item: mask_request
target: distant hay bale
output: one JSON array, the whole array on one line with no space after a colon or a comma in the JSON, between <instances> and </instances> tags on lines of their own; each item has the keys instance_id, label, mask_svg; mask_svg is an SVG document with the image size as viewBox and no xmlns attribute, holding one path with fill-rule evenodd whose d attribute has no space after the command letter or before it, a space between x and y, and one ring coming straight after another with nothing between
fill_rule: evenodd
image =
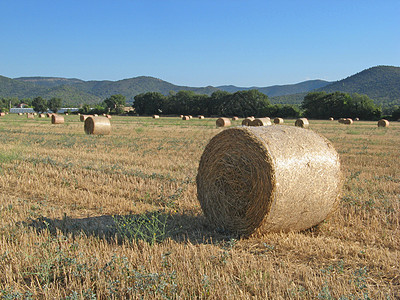
<instances>
[{"instance_id":1,"label":"distant hay bale","mask_svg":"<svg viewBox=\"0 0 400 300\"><path fill-rule=\"evenodd\" d=\"M112 117L112 116L108 114L105 116L109 119L113 118Z\"/></svg>"},{"instance_id":2,"label":"distant hay bale","mask_svg":"<svg viewBox=\"0 0 400 300\"><path fill-rule=\"evenodd\" d=\"M380 119L382 120L379 120L377 124L379 128L380 127L389 127L389 123L390 124L388 120L384 119Z\"/></svg>"},{"instance_id":3,"label":"distant hay bale","mask_svg":"<svg viewBox=\"0 0 400 300\"><path fill-rule=\"evenodd\" d=\"M189 120L190 119L189 116L184 116L183 115L182 120Z\"/></svg>"},{"instance_id":4,"label":"distant hay bale","mask_svg":"<svg viewBox=\"0 0 400 300\"><path fill-rule=\"evenodd\" d=\"M355 121L359 121L360 119L358 117L353 120Z\"/></svg>"},{"instance_id":5,"label":"distant hay bale","mask_svg":"<svg viewBox=\"0 0 400 300\"><path fill-rule=\"evenodd\" d=\"M92 115L96 117L99 115L97 114Z\"/></svg>"},{"instance_id":6,"label":"distant hay bale","mask_svg":"<svg viewBox=\"0 0 400 300\"><path fill-rule=\"evenodd\" d=\"M152 118L155 119L159 119L161 117L158 115L153 115Z\"/></svg>"},{"instance_id":7,"label":"distant hay bale","mask_svg":"<svg viewBox=\"0 0 400 300\"><path fill-rule=\"evenodd\" d=\"M34 119L35 115L34 117L34 114L28 113L27 115L27 119Z\"/></svg>"},{"instance_id":8,"label":"distant hay bale","mask_svg":"<svg viewBox=\"0 0 400 300\"><path fill-rule=\"evenodd\" d=\"M283 124L283 122L284 122L282 118L275 118L274 120L274 124L279 125L279 124Z\"/></svg>"},{"instance_id":9,"label":"distant hay bale","mask_svg":"<svg viewBox=\"0 0 400 300\"><path fill-rule=\"evenodd\" d=\"M250 126L251 122L256 118L253 117L249 117L245 118L242 122L242 125L245 126Z\"/></svg>"},{"instance_id":10,"label":"distant hay bale","mask_svg":"<svg viewBox=\"0 0 400 300\"><path fill-rule=\"evenodd\" d=\"M102 116L106 117L108 115L105 113L103 113Z\"/></svg>"},{"instance_id":11,"label":"distant hay bale","mask_svg":"<svg viewBox=\"0 0 400 300\"><path fill-rule=\"evenodd\" d=\"M89 115L85 115L81 114L80 117L80 121L83 122L85 121L88 116Z\"/></svg>"},{"instance_id":12,"label":"distant hay bale","mask_svg":"<svg viewBox=\"0 0 400 300\"><path fill-rule=\"evenodd\" d=\"M235 115L232 119L233 121L237 121L239 118L236 116Z\"/></svg>"},{"instance_id":13,"label":"distant hay bale","mask_svg":"<svg viewBox=\"0 0 400 300\"><path fill-rule=\"evenodd\" d=\"M47 113L46 115L47 117L51 117L52 115L52 113Z\"/></svg>"},{"instance_id":14,"label":"distant hay bale","mask_svg":"<svg viewBox=\"0 0 400 300\"><path fill-rule=\"evenodd\" d=\"M189 119L192 119L193 118L192 115L188 115Z\"/></svg>"},{"instance_id":15,"label":"distant hay bale","mask_svg":"<svg viewBox=\"0 0 400 300\"><path fill-rule=\"evenodd\" d=\"M63 124L64 122L64 116L55 114L52 114L51 119L52 124Z\"/></svg>"},{"instance_id":16,"label":"distant hay bale","mask_svg":"<svg viewBox=\"0 0 400 300\"><path fill-rule=\"evenodd\" d=\"M221 117L216 120L216 126L219 127L226 127L231 125L231 122L229 118L227 118Z\"/></svg>"},{"instance_id":17,"label":"distant hay bale","mask_svg":"<svg viewBox=\"0 0 400 300\"><path fill-rule=\"evenodd\" d=\"M78 113L76 114L79 116L82 114Z\"/></svg>"},{"instance_id":18,"label":"distant hay bale","mask_svg":"<svg viewBox=\"0 0 400 300\"><path fill-rule=\"evenodd\" d=\"M201 157L196 180L197 186L197 196L205 216L213 226L246 236L257 233L299 231L313 227L323 221L336 206L341 188L341 177L339 156L329 141L311 130L305 130L297 127L284 125L280 126L246 127L229 128L216 135L207 145Z\"/></svg>"},{"instance_id":19,"label":"distant hay bale","mask_svg":"<svg viewBox=\"0 0 400 300\"><path fill-rule=\"evenodd\" d=\"M346 118L343 122L343 124L349 125L353 124L353 120L350 118Z\"/></svg>"},{"instance_id":20,"label":"distant hay bale","mask_svg":"<svg viewBox=\"0 0 400 300\"><path fill-rule=\"evenodd\" d=\"M22 113L18 113L19 116L22 116L24 114Z\"/></svg>"},{"instance_id":21,"label":"distant hay bale","mask_svg":"<svg viewBox=\"0 0 400 300\"><path fill-rule=\"evenodd\" d=\"M111 125L110 121L107 117L99 116L88 116L85 121L84 126L84 130L86 134L102 135L106 135L110 134L111 130Z\"/></svg>"},{"instance_id":22,"label":"distant hay bale","mask_svg":"<svg viewBox=\"0 0 400 300\"><path fill-rule=\"evenodd\" d=\"M339 123L344 124L344 121L347 119L345 118L339 118L338 121Z\"/></svg>"},{"instance_id":23,"label":"distant hay bale","mask_svg":"<svg viewBox=\"0 0 400 300\"><path fill-rule=\"evenodd\" d=\"M0 112L0 115L1 117L6 115L6 113L4 112Z\"/></svg>"},{"instance_id":24,"label":"distant hay bale","mask_svg":"<svg viewBox=\"0 0 400 300\"><path fill-rule=\"evenodd\" d=\"M35 112L35 113L32 114L35 116L39 115Z\"/></svg>"},{"instance_id":25,"label":"distant hay bale","mask_svg":"<svg viewBox=\"0 0 400 300\"><path fill-rule=\"evenodd\" d=\"M296 127L307 128L309 127L309 123L307 118L300 118L295 121L295 125Z\"/></svg>"},{"instance_id":26,"label":"distant hay bale","mask_svg":"<svg viewBox=\"0 0 400 300\"><path fill-rule=\"evenodd\" d=\"M64 113L65 117L66 116L70 115L68 113Z\"/></svg>"},{"instance_id":27,"label":"distant hay bale","mask_svg":"<svg viewBox=\"0 0 400 300\"><path fill-rule=\"evenodd\" d=\"M198 117L199 119L203 119L206 118L202 115L199 115Z\"/></svg>"},{"instance_id":28,"label":"distant hay bale","mask_svg":"<svg viewBox=\"0 0 400 300\"><path fill-rule=\"evenodd\" d=\"M182 115L180 115L181 120L184 116Z\"/></svg>"},{"instance_id":29,"label":"distant hay bale","mask_svg":"<svg viewBox=\"0 0 400 300\"><path fill-rule=\"evenodd\" d=\"M271 121L269 117L264 117L266 118L257 118L252 121L251 121L249 126L268 126L272 125Z\"/></svg>"},{"instance_id":30,"label":"distant hay bale","mask_svg":"<svg viewBox=\"0 0 400 300\"><path fill-rule=\"evenodd\" d=\"M330 121L334 121L334 118L332 117L329 118Z\"/></svg>"},{"instance_id":31,"label":"distant hay bale","mask_svg":"<svg viewBox=\"0 0 400 300\"><path fill-rule=\"evenodd\" d=\"M39 118L46 118L46 115L44 114L39 114Z\"/></svg>"}]
</instances>

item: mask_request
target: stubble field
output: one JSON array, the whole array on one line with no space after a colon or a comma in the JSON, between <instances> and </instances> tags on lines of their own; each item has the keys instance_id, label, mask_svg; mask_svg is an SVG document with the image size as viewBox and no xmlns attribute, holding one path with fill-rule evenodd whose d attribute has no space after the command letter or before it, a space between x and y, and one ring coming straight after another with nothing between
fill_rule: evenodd
<instances>
[{"instance_id":1,"label":"stubble field","mask_svg":"<svg viewBox=\"0 0 400 300\"><path fill-rule=\"evenodd\" d=\"M400 299L400 123L392 122L389 128L378 128L375 122L357 122L350 126L328 121L310 121L310 128L328 138L334 145L340 156L344 178L344 185L338 210L319 226L305 232L270 234L242 239L208 227L197 200L195 180L200 157L209 139L222 130L215 127L215 119L182 121L178 118L112 117L112 133L107 136L86 135L78 116L65 116L66 124L52 125L48 118L29 120L24 116L8 115L0 118L0 297L7 299L105 299L113 298L160 299ZM290 126L295 120L284 120Z\"/></svg>"}]
</instances>

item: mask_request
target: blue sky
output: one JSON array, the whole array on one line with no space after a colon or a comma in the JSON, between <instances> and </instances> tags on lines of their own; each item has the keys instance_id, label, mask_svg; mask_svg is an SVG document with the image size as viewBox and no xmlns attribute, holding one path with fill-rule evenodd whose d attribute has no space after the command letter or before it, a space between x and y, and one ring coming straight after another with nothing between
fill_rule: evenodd
<instances>
[{"instance_id":1,"label":"blue sky","mask_svg":"<svg viewBox=\"0 0 400 300\"><path fill-rule=\"evenodd\" d=\"M317 1L303 1L201 0L173 0L153 1L115 0L111 1L65 0L0 0L0 75L12 78L24 76L50 76L96 80L117 80L139 76L152 76L178 85L199 86L232 84L239 86L265 86L295 83L310 79L339 80L373 66L384 65L400 66L400 1L377 0Z\"/></svg>"}]
</instances>

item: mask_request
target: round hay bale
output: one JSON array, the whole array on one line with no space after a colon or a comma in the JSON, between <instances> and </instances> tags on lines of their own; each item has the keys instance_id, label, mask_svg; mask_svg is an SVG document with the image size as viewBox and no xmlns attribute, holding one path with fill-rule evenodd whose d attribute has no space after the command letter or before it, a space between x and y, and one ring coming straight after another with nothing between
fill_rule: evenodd
<instances>
[{"instance_id":1,"label":"round hay bale","mask_svg":"<svg viewBox=\"0 0 400 300\"><path fill-rule=\"evenodd\" d=\"M346 119L347 118L340 118L339 117L338 122L343 124Z\"/></svg>"},{"instance_id":2,"label":"round hay bale","mask_svg":"<svg viewBox=\"0 0 400 300\"><path fill-rule=\"evenodd\" d=\"M99 116L88 116L85 121L84 126L84 130L86 134L102 135L106 135L110 134L111 130L111 125L110 121L107 117Z\"/></svg>"},{"instance_id":3,"label":"round hay bale","mask_svg":"<svg viewBox=\"0 0 400 300\"><path fill-rule=\"evenodd\" d=\"M96 117L99 115L97 114L92 115Z\"/></svg>"},{"instance_id":4,"label":"round hay bale","mask_svg":"<svg viewBox=\"0 0 400 300\"><path fill-rule=\"evenodd\" d=\"M55 114L52 114L51 119L52 124L63 124L64 122L64 116L59 115Z\"/></svg>"},{"instance_id":5,"label":"round hay bale","mask_svg":"<svg viewBox=\"0 0 400 300\"><path fill-rule=\"evenodd\" d=\"M231 125L231 122L229 118L227 118L221 117L216 120L216 126L219 127L226 127Z\"/></svg>"},{"instance_id":6,"label":"round hay bale","mask_svg":"<svg viewBox=\"0 0 400 300\"><path fill-rule=\"evenodd\" d=\"M236 116L235 115L232 119L233 121L237 121L239 118Z\"/></svg>"},{"instance_id":7,"label":"round hay bale","mask_svg":"<svg viewBox=\"0 0 400 300\"><path fill-rule=\"evenodd\" d=\"M47 117L51 117L53 115L51 113L47 113L46 115Z\"/></svg>"},{"instance_id":8,"label":"round hay bale","mask_svg":"<svg viewBox=\"0 0 400 300\"><path fill-rule=\"evenodd\" d=\"M206 118L202 115L199 115L198 117L199 119L203 119Z\"/></svg>"},{"instance_id":9,"label":"round hay bale","mask_svg":"<svg viewBox=\"0 0 400 300\"><path fill-rule=\"evenodd\" d=\"M23 115L23 113L18 113L19 116Z\"/></svg>"},{"instance_id":10,"label":"round hay bale","mask_svg":"<svg viewBox=\"0 0 400 300\"><path fill-rule=\"evenodd\" d=\"M80 115L80 121L83 122L85 121L88 116L89 115L82 115L84 114Z\"/></svg>"},{"instance_id":11,"label":"round hay bale","mask_svg":"<svg viewBox=\"0 0 400 300\"><path fill-rule=\"evenodd\" d=\"M332 117L329 118L330 121L334 121L334 118Z\"/></svg>"},{"instance_id":12,"label":"round hay bale","mask_svg":"<svg viewBox=\"0 0 400 300\"><path fill-rule=\"evenodd\" d=\"M34 114L28 113L27 115L27 119L34 119L35 115L34 117Z\"/></svg>"},{"instance_id":13,"label":"round hay bale","mask_svg":"<svg viewBox=\"0 0 400 300\"><path fill-rule=\"evenodd\" d=\"M65 117L66 116L70 115L68 113L64 113Z\"/></svg>"},{"instance_id":14,"label":"round hay bale","mask_svg":"<svg viewBox=\"0 0 400 300\"><path fill-rule=\"evenodd\" d=\"M250 126L252 121L256 118L253 117L249 117L245 118L242 122L242 125L245 126Z\"/></svg>"},{"instance_id":15,"label":"round hay bale","mask_svg":"<svg viewBox=\"0 0 400 300\"><path fill-rule=\"evenodd\" d=\"M256 118L255 120L251 121L249 126L268 126L272 125L271 121L269 117L265 117L267 118Z\"/></svg>"},{"instance_id":16,"label":"round hay bale","mask_svg":"<svg viewBox=\"0 0 400 300\"><path fill-rule=\"evenodd\" d=\"M153 115L152 118L155 119L159 119L161 117L158 115Z\"/></svg>"},{"instance_id":17,"label":"round hay bale","mask_svg":"<svg viewBox=\"0 0 400 300\"><path fill-rule=\"evenodd\" d=\"M107 117L107 114L105 113L103 113L102 116Z\"/></svg>"},{"instance_id":18,"label":"round hay bale","mask_svg":"<svg viewBox=\"0 0 400 300\"><path fill-rule=\"evenodd\" d=\"M299 231L312 227L323 221L336 206L342 184L339 156L330 142L313 131L291 126L280 126L252 127L235 127L224 130L211 139L204 151L201 158L196 179L197 187L197 196L205 216L213 226L246 236L256 233Z\"/></svg>"},{"instance_id":19,"label":"round hay bale","mask_svg":"<svg viewBox=\"0 0 400 300\"><path fill-rule=\"evenodd\" d=\"M355 121L359 121L360 119L358 117L353 120Z\"/></svg>"},{"instance_id":20,"label":"round hay bale","mask_svg":"<svg viewBox=\"0 0 400 300\"><path fill-rule=\"evenodd\" d=\"M349 125L353 124L353 120L350 118L346 118L343 122L343 124Z\"/></svg>"},{"instance_id":21,"label":"round hay bale","mask_svg":"<svg viewBox=\"0 0 400 300\"><path fill-rule=\"evenodd\" d=\"M0 116L5 116L7 114L4 112L0 112Z\"/></svg>"},{"instance_id":22,"label":"round hay bale","mask_svg":"<svg viewBox=\"0 0 400 300\"><path fill-rule=\"evenodd\" d=\"M180 115L181 120L184 116L182 115Z\"/></svg>"},{"instance_id":23,"label":"round hay bale","mask_svg":"<svg viewBox=\"0 0 400 300\"><path fill-rule=\"evenodd\" d=\"M283 124L284 122L283 118L277 118L279 117L275 118L274 119L274 124Z\"/></svg>"},{"instance_id":24,"label":"round hay bale","mask_svg":"<svg viewBox=\"0 0 400 300\"><path fill-rule=\"evenodd\" d=\"M45 118L47 116L44 114L39 114L39 118Z\"/></svg>"},{"instance_id":25,"label":"round hay bale","mask_svg":"<svg viewBox=\"0 0 400 300\"><path fill-rule=\"evenodd\" d=\"M295 121L295 125L296 127L307 128L309 127L309 123L307 118L300 118Z\"/></svg>"},{"instance_id":26,"label":"round hay bale","mask_svg":"<svg viewBox=\"0 0 400 300\"><path fill-rule=\"evenodd\" d=\"M192 119L193 118L192 115L188 115L189 119Z\"/></svg>"},{"instance_id":27,"label":"round hay bale","mask_svg":"<svg viewBox=\"0 0 400 300\"><path fill-rule=\"evenodd\" d=\"M108 114L105 116L109 119L113 118L112 117L112 116Z\"/></svg>"},{"instance_id":28,"label":"round hay bale","mask_svg":"<svg viewBox=\"0 0 400 300\"><path fill-rule=\"evenodd\" d=\"M182 120L189 120L190 119L189 116L184 116L183 115Z\"/></svg>"},{"instance_id":29,"label":"round hay bale","mask_svg":"<svg viewBox=\"0 0 400 300\"><path fill-rule=\"evenodd\" d=\"M380 119L382 120L379 120L377 124L379 128L380 127L389 127L389 123L390 124L388 120L384 119Z\"/></svg>"}]
</instances>

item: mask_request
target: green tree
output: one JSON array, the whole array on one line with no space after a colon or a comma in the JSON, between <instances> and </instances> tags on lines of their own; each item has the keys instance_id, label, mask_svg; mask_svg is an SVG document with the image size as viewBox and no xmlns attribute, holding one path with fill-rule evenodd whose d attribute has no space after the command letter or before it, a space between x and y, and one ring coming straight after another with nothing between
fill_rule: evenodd
<instances>
[{"instance_id":1,"label":"green tree","mask_svg":"<svg viewBox=\"0 0 400 300\"><path fill-rule=\"evenodd\" d=\"M123 109L126 104L126 97L120 94L116 94L111 96L105 100L104 99L104 103L106 107L109 111L114 113L119 114L124 111L123 110Z\"/></svg>"},{"instance_id":2,"label":"green tree","mask_svg":"<svg viewBox=\"0 0 400 300\"><path fill-rule=\"evenodd\" d=\"M50 110L55 113L60 109L62 104L62 99L60 98L54 97L49 100L48 101L47 105Z\"/></svg>"},{"instance_id":3,"label":"green tree","mask_svg":"<svg viewBox=\"0 0 400 300\"><path fill-rule=\"evenodd\" d=\"M44 112L46 111L48 107L47 106L47 101L41 97L40 96L35 98L34 98L32 102L32 105L35 112Z\"/></svg>"},{"instance_id":4,"label":"green tree","mask_svg":"<svg viewBox=\"0 0 400 300\"><path fill-rule=\"evenodd\" d=\"M148 92L146 93L140 94L135 96L133 106L138 114L143 115L141 114L147 115L162 113L165 106L166 97L160 93L158 92ZM173 110L176 108L171 108L169 109Z\"/></svg>"},{"instance_id":5,"label":"green tree","mask_svg":"<svg viewBox=\"0 0 400 300\"><path fill-rule=\"evenodd\" d=\"M221 115L228 116L233 116L233 115L241 117L252 116L262 116L262 112L270 105L268 98L268 96L254 89L255 90L239 91L235 92L235 93L224 98L224 101L220 104Z\"/></svg>"}]
</instances>

